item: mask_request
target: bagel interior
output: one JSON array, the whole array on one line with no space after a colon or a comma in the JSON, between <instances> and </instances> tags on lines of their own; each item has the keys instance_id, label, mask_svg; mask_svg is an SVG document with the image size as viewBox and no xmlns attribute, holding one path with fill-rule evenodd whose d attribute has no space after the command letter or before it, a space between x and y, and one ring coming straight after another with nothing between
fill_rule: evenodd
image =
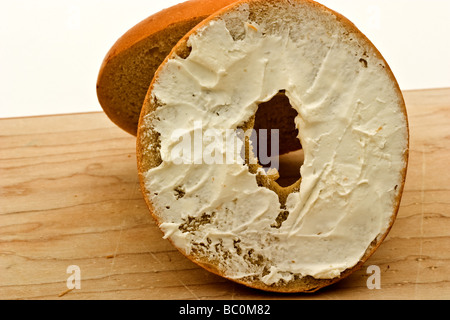
<instances>
[{"instance_id":1,"label":"bagel interior","mask_svg":"<svg viewBox=\"0 0 450 320\"><path fill-rule=\"evenodd\" d=\"M138 170L142 189L149 208L166 238L187 257L204 268L223 277L250 287L274 292L312 292L348 276L364 263L388 234L397 214L406 174L409 141L407 115L401 91L388 65L376 48L354 25L341 15L313 1L301 0L249 0L238 2L214 14L199 24L180 40L156 72L145 99L138 127L137 148ZM303 146L304 158L299 179L289 186L277 184L277 174L262 167L257 147L251 143L247 132L251 132L260 117L259 128L268 128L272 122L268 115L286 114L277 103L271 103L265 115L257 114L264 104L279 99L288 101L294 117L282 117L282 129L293 126L297 141L288 143L287 151ZM190 149L181 149L182 143L194 144L199 141L202 147L200 154ZM214 141L226 141L225 137L234 140L233 156L227 158L230 148ZM220 133L200 141L196 139L207 132ZM212 155L206 152L211 145L215 147ZM204 161L205 154L215 161Z\"/></svg>"}]
</instances>

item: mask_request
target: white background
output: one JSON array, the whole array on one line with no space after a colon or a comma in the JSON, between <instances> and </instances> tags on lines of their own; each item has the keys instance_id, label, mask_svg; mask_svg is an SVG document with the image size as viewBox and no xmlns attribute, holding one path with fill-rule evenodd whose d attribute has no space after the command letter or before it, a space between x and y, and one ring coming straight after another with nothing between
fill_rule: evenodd
<instances>
[{"instance_id":1,"label":"white background","mask_svg":"<svg viewBox=\"0 0 450 320\"><path fill-rule=\"evenodd\" d=\"M131 27L153 13L182 1L176 0L0 0L0 117L12 117L96 111L102 111L96 96L96 80L100 65L108 50L119 37ZM341 13L355 23L379 49L390 65L402 89L414 89L450 87L450 1L446 0L320 0L318 1Z\"/></svg>"}]
</instances>

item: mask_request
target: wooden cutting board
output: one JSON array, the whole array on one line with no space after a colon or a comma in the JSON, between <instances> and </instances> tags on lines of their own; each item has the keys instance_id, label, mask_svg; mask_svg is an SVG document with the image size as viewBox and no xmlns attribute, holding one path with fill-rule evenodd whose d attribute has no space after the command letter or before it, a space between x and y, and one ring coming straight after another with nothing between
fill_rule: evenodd
<instances>
[{"instance_id":1,"label":"wooden cutting board","mask_svg":"<svg viewBox=\"0 0 450 320\"><path fill-rule=\"evenodd\" d=\"M361 269L339 283L313 294L280 295L256 291L223 279L199 268L174 249L155 225L142 198L138 182L135 154L135 138L118 128L102 113L77 114L7 119L0 119L0 299L281 299L450 299L450 89L405 91L410 124L411 141L410 160L405 189L398 217L389 235L377 251ZM380 289L369 289L366 282L371 281L371 264L379 267ZM78 282L81 288L72 288Z\"/></svg>"}]
</instances>

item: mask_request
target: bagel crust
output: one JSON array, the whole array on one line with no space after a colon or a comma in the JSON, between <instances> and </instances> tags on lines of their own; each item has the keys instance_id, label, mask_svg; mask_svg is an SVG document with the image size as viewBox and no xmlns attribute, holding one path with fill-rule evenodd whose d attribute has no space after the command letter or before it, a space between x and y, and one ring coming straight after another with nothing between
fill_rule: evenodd
<instances>
[{"instance_id":1,"label":"bagel crust","mask_svg":"<svg viewBox=\"0 0 450 320\"><path fill-rule=\"evenodd\" d=\"M387 63L371 42L347 18L311 0L243 0L229 6L207 18L182 38L156 72L145 99L138 128L137 151L138 170L142 189L149 208L166 238L188 258L211 272L250 287L277 292L312 292L348 276L365 262L386 237L396 217L405 180L408 157L409 137L406 110L400 89ZM276 183L276 176L265 172L254 160L258 155L255 147L238 132L252 129L257 108L280 93L284 92L296 114L295 123L304 153L304 162L300 169L301 179L289 187L282 187ZM209 139L195 140L209 129L233 141L233 156L229 158L230 148L219 143L211 154ZM200 143L203 153L180 153L180 141Z\"/></svg>"}]
</instances>

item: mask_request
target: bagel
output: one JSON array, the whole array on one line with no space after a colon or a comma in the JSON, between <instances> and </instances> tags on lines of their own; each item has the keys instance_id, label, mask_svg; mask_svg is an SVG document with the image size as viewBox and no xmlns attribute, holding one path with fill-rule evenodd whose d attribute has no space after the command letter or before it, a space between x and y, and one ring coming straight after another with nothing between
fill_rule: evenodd
<instances>
[{"instance_id":1,"label":"bagel","mask_svg":"<svg viewBox=\"0 0 450 320\"><path fill-rule=\"evenodd\" d=\"M396 217L404 185L408 161L409 133L405 103L397 82L386 61L372 43L345 17L311 0L242 0L220 10L204 20L181 39L157 70L145 98L138 126L137 143L137 164L141 188L150 211L164 235L181 253L200 266L220 276L253 288L275 292L312 292L336 282L360 268L385 239ZM278 184L276 172L263 170L258 160L259 153L248 137L258 119L259 107L281 95L286 97L297 116L284 119L286 125L294 121L304 153L304 162L300 169L301 178L290 186L283 187ZM272 114L278 114L277 108L273 107ZM224 145L228 138L234 143Z\"/></svg>"}]
</instances>

